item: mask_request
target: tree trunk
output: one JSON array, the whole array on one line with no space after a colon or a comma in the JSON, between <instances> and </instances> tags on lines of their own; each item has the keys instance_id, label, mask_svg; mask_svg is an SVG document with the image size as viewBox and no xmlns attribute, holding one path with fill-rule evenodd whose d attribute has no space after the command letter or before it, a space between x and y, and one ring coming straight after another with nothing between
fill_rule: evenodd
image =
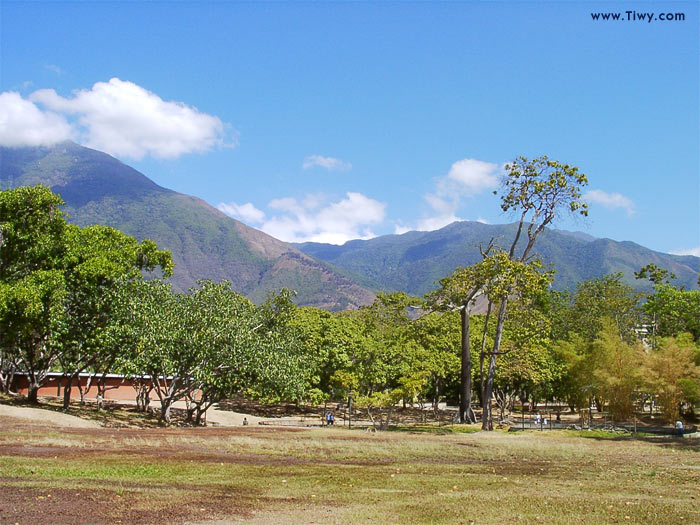
<instances>
[{"instance_id":1,"label":"tree trunk","mask_svg":"<svg viewBox=\"0 0 700 525\"><path fill-rule=\"evenodd\" d=\"M432 405L433 411L437 411L439 407L439 377L434 376L434 395Z\"/></svg>"},{"instance_id":2,"label":"tree trunk","mask_svg":"<svg viewBox=\"0 0 700 525\"><path fill-rule=\"evenodd\" d=\"M381 421L380 429L383 431L387 429L390 423L391 418L393 409L393 405L389 407L388 412L386 416L386 420L382 422Z\"/></svg>"},{"instance_id":3,"label":"tree trunk","mask_svg":"<svg viewBox=\"0 0 700 525\"><path fill-rule=\"evenodd\" d=\"M161 419L167 424L171 423L170 422L170 412L172 404L169 400L167 400L162 404L161 411Z\"/></svg>"},{"instance_id":4,"label":"tree trunk","mask_svg":"<svg viewBox=\"0 0 700 525\"><path fill-rule=\"evenodd\" d=\"M471 405L472 391L472 369L470 343L470 316L467 305L460 308L461 324L461 378L460 401L460 423L471 423L475 422L473 412Z\"/></svg>"},{"instance_id":5,"label":"tree trunk","mask_svg":"<svg viewBox=\"0 0 700 525\"><path fill-rule=\"evenodd\" d=\"M69 376L65 378L67 383L64 385L63 398L63 410L68 410L70 406L70 401L72 386L72 378L73 377Z\"/></svg>"},{"instance_id":6,"label":"tree trunk","mask_svg":"<svg viewBox=\"0 0 700 525\"><path fill-rule=\"evenodd\" d=\"M483 395L482 426L482 430L493 430L491 406L491 401L493 390L493 386L495 375L496 362L501 341L505 319L507 303L507 298L504 298L501 303L497 320L496 331L493 348L489 361L489 365L486 382L484 386Z\"/></svg>"},{"instance_id":7,"label":"tree trunk","mask_svg":"<svg viewBox=\"0 0 700 525\"><path fill-rule=\"evenodd\" d=\"M31 382L29 386L27 397L28 401L33 404L38 404L38 394L39 386L36 382Z\"/></svg>"}]
</instances>

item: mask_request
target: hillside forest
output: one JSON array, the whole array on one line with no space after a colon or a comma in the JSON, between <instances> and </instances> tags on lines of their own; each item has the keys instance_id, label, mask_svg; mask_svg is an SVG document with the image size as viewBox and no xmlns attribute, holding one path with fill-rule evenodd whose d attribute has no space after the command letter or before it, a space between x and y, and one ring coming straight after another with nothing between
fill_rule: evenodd
<instances>
[{"instance_id":1,"label":"hillside forest","mask_svg":"<svg viewBox=\"0 0 700 525\"><path fill-rule=\"evenodd\" d=\"M559 292L551 288L555 268L547 268L532 254L539 235L563 213L587 215L587 207L581 196L588 179L575 167L545 158L519 158L506 166L507 175L499 192L502 210L518 217L514 242L502 248L496 238L481 248L481 260L441 278L436 288L419 298L402 292L379 293L372 305L338 312L293 304L294 291L282 287L257 304L232 289L231 282L201 281L187 293L174 292L168 280L173 270L172 254L148 240L139 241L111 227L70 225L61 209L64 201L45 186L24 186L0 192L0 389L9 394L15 374L29 377L29 399L34 401L49 372L60 371L68 379L89 371L97 381L107 373L119 373L136 380L139 408L146 411L152 394L158 400L160 417L169 423L173 402L188 400L188 419L198 424L211 404L238 395L269 402L284 400L317 404L348 399L370 415L384 413L388 424L393 406L403 403L437 407L441 401L459 402L459 421L476 422L475 405L481 407L481 429L490 430L508 414L517 400L531 403L554 399L574 410L603 406L617 421L630 417L640 402L654 400L668 422L694 415L694 406L700 404L700 291L675 286L673 273L652 263L640 267L635 277L650 283L652 292L637 292L616 273L578 283L574 289ZM66 388L64 402L70 402L70 388Z\"/></svg>"}]
</instances>

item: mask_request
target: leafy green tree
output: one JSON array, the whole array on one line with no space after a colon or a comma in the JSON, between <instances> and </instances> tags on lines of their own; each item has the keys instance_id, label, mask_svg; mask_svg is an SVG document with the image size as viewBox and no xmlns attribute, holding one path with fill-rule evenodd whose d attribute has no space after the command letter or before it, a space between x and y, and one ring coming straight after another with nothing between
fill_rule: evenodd
<instances>
[{"instance_id":1,"label":"leafy green tree","mask_svg":"<svg viewBox=\"0 0 700 525\"><path fill-rule=\"evenodd\" d=\"M529 160L523 156L506 165L506 174L500 191L502 210L507 213L511 212L519 215L515 235L508 252L508 258L515 262L525 263L529 259L537 237L548 226L554 223L562 212L587 216L587 206L582 197L582 189L588 182L586 176L575 167L555 161L544 156ZM501 293L489 297L490 304L497 305L495 334L489 358L489 368L486 382L483 389L484 409L482 413L482 429L487 430L492 429L491 400L496 363L500 348L507 311L507 305L515 283L505 280Z\"/></svg>"},{"instance_id":2,"label":"leafy green tree","mask_svg":"<svg viewBox=\"0 0 700 525\"><path fill-rule=\"evenodd\" d=\"M65 332L65 314L64 303L66 294L64 275L60 270L36 270L19 280L9 283L0 282L0 325L3 329L0 333L0 342L6 355L11 359L17 370L26 374L29 383L28 398L31 402L36 403L38 390L45 381L48 373L57 362L63 349L62 336Z\"/></svg>"},{"instance_id":3,"label":"leafy green tree","mask_svg":"<svg viewBox=\"0 0 700 525\"><path fill-rule=\"evenodd\" d=\"M366 348L372 344L365 335L363 324L356 315L338 313L334 314L317 308L301 307L296 310L293 317L290 321L290 325L297 333L306 364L305 383L305 391L308 397L324 398L325 394L338 400L347 393L333 378L337 372L350 373L357 377L360 372L357 367L358 360L367 353Z\"/></svg>"},{"instance_id":4,"label":"leafy green tree","mask_svg":"<svg viewBox=\"0 0 700 525\"><path fill-rule=\"evenodd\" d=\"M235 394L240 394L259 399L297 399L303 392L303 361L299 351L297 334L289 325L295 307L291 299L291 294L285 289L274 295L269 296L267 302L258 308L241 295L231 290L231 285L227 282L216 284L210 281L202 281L199 288L183 298L192 314L193 323L190 328L195 334L193 343L197 345L203 366L196 368L191 375L196 388L186 394L190 407L190 417L193 413L195 423L199 424L203 415L212 404Z\"/></svg>"},{"instance_id":5,"label":"leafy green tree","mask_svg":"<svg viewBox=\"0 0 700 525\"><path fill-rule=\"evenodd\" d=\"M426 295L426 302L431 309L439 311L459 311L461 335L460 345L461 351L460 355L461 359L460 388L459 394L460 400L459 418L462 423L472 423L477 420L472 408L472 378L471 323L471 312L476 304L477 299L485 294L485 288L498 277L494 272L498 269L498 265L494 257L489 258L485 256L484 260L472 266L457 268L453 274L440 280L438 288ZM505 254L500 254L502 260Z\"/></svg>"},{"instance_id":6,"label":"leafy green tree","mask_svg":"<svg viewBox=\"0 0 700 525\"><path fill-rule=\"evenodd\" d=\"M104 339L106 326L110 321L110 305L111 289L123 280L140 279L142 270L151 270L159 266L167 276L173 270L169 252L160 251L152 241L139 242L111 228L97 226L82 228L67 224L59 207L64 202L43 185L0 192L0 327L0 344L4 358L8 359L29 378L29 399L36 402L36 395L48 372L55 366L63 366L68 378L65 401L69 401L71 380L81 371L92 365L111 348Z\"/></svg>"},{"instance_id":7,"label":"leafy green tree","mask_svg":"<svg viewBox=\"0 0 700 525\"><path fill-rule=\"evenodd\" d=\"M199 288L191 290L189 294L174 294L167 283L153 282L134 282L127 294L127 300L121 312L121 326L128 326L131 331L129 352L122 357L121 366L125 373L135 378L148 378L160 403L160 418L168 424L171 419L171 409L176 400L188 400L190 418L198 424L208 408L214 403L235 393L260 398L288 399L300 397L303 386L303 364L296 343L296 334L288 327L294 307L287 291L270 297L264 305L258 307L232 289L227 281L217 284L210 281L202 281Z\"/></svg>"},{"instance_id":8,"label":"leafy green tree","mask_svg":"<svg viewBox=\"0 0 700 525\"><path fill-rule=\"evenodd\" d=\"M411 323L409 311L421 305L421 299L400 292L389 294L379 293L373 304L362 308L351 316L356 317L361 324L363 335L368 343L363 346L365 353L358 361L359 369L369 392L382 391L396 388L405 371L412 377L412 371L407 371L405 365L410 360L410 352L413 347L408 340L408 329Z\"/></svg>"},{"instance_id":9,"label":"leafy green tree","mask_svg":"<svg viewBox=\"0 0 700 525\"><path fill-rule=\"evenodd\" d=\"M614 328L618 339L624 342L625 348L637 348L639 341L638 331L642 324L642 312L639 305L642 296L622 282L622 273L607 275L578 284L575 292L551 292L550 297L550 317L552 321L552 337L557 340L553 347L556 358L563 368L563 375L554 384L555 392L566 400L570 407L581 409L590 405L592 397L600 407L604 402L604 392L601 386L601 378L606 375L605 367L615 362L611 360L600 361L607 354L594 350L600 346L601 333L607 334L608 344L613 345L608 332Z\"/></svg>"},{"instance_id":10,"label":"leafy green tree","mask_svg":"<svg viewBox=\"0 0 700 525\"><path fill-rule=\"evenodd\" d=\"M672 280L676 279L676 275L674 273L655 264L651 263L644 266L639 271L634 273L636 279L649 279L654 285L663 284L670 284Z\"/></svg>"},{"instance_id":11,"label":"leafy green tree","mask_svg":"<svg viewBox=\"0 0 700 525\"><path fill-rule=\"evenodd\" d=\"M498 254L493 273L498 277L489 283L486 293L490 304L500 304L494 329L491 349L488 353L482 344L482 361L488 358L488 368L485 376L483 372L483 363L480 368L482 399L482 429L489 430L493 429L491 403L496 375L496 364L498 357L514 351L521 351L537 343L540 334L549 334L549 328L543 328L544 318L536 312L543 307L545 300L546 292L552 280L552 272L544 272L541 263L535 259L527 263L509 258L503 254ZM483 342L489 332L490 307L485 318ZM504 338L504 332L507 320L511 327L509 338ZM502 344L505 339L509 343L502 348Z\"/></svg>"},{"instance_id":12,"label":"leafy green tree","mask_svg":"<svg viewBox=\"0 0 700 525\"><path fill-rule=\"evenodd\" d=\"M114 318L116 288L129 281L142 279L142 272L159 268L164 276L169 277L172 273L173 262L169 252L158 249L151 239L138 242L132 237L112 228L104 226L90 226L82 228L69 224L66 229L66 239L67 247L63 264L67 294L65 302L66 319L61 353L58 360L65 377L64 398L64 409L69 405L72 381L82 372L87 370L108 372L113 365L120 348L116 341L111 340L110 324Z\"/></svg>"},{"instance_id":13,"label":"leafy green tree","mask_svg":"<svg viewBox=\"0 0 700 525\"><path fill-rule=\"evenodd\" d=\"M431 312L414 321L408 328L406 359L402 361L403 366L401 376L407 378L415 377L423 381L428 389L426 393L432 399L433 409L437 409L441 397L448 388L459 380L461 336L459 331L460 321L459 312ZM470 345L471 361L478 358L478 340L474 341L478 334L479 324L476 330L471 331L472 341Z\"/></svg>"},{"instance_id":14,"label":"leafy green tree","mask_svg":"<svg viewBox=\"0 0 700 525\"><path fill-rule=\"evenodd\" d=\"M595 381L593 374L593 361L590 357L591 353L591 343L578 333L571 332L567 339L558 339L553 346L554 357L563 369L554 386L554 394L566 401L571 410L578 409L583 409L590 406Z\"/></svg>"},{"instance_id":15,"label":"leafy green tree","mask_svg":"<svg viewBox=\"0 0 700 525\"><path fill-rule=\"evenodd\" d=\"M65 236L66 222L60 206L64 204L61 198L42 185L30 187L21 187L10 190L0 191L0 282L9 283L18 281L37 270L49 270L60 266L66 250Z\"/></svg>"},{"instance_id":16,"label":"leafy green tree","mask_svg":"<svg viewBox=\"0 0 700 525\"><path fill-rule=\"evenodd\" d=\"M639 306L641 295L628 286L622 283L622 274L610 274L578 284L575 293L551 291L549 299L549 317L551 321L552 338L558 340L569 340L571 335L575 333L581 335L585 341L593 341L601 330L605 319L613 320L618 329L620 336L629 342L638 340L637 330L642 323L642 313Z\"/></svg>"},{"instance_id":17,"label":"leafy green tree","mask_svg":"<svg viewBox=\"0 0 700 525\"><path fill-rule=\"evenodd\" d=\"M695 341L700 341L700 290L680 290L673 286L664 283L655 285L654 292L643 307L649 321L654 328L653 335L657 337L670 337L685 333L690 333Z\"/></svg>"},{"instance_id":18,"label":"leafy green tree","mask_svg":"<svg viewBox=\"0 0 700 525\"><path fill-rule=\"evenodd\" d=\"M149 380L161 404L160 418L166 422L170 422L170 414L173 403L185 397L195 386L192 375L196 373L198 366L205 366L199 358L199 349L195 344L196 333L188 329L194 324L190 317L193 313L185 308L182 295L173 293L169 284L158 281L136 282L126 289L127 296L120 313L120 322L131 330L131 344L120 358L120 369L124 374Z\"/></svg>"},{"instance_id":19,"label":"leafy green tree","mask_svg":"<svg viewBox=\"0 0 700 525\"><path fill-rule=\"evenodd\" d=\"M63 316L61 305L65 293L63 274L58 268L65 251L64 232L66 224L60 207L64 202L44 186L18 188L0 192L0 352L3 387L7 392L14 371L27 372L29 380L29 398L36 402L36 394L48 371L55 362L59 351L56 335L61 328Z\"/></svg>"},{"instance_id":20,"label":"leafy green tree","mask_svg":"<svg viewBox=\"0 0 700 525\"><path fill-rule=\"evenodd\" d=\"M622 283L622 273L608 275L581 283L577 287L573 302L573 314L576 326L576 331L580 333L588 340L593 340L603 328L604 320L612 321L618 331L619 336L629 344L639 339L636 330L640 327L642 320L640 306L641 294L637 293L629 286Z\"/></svg>"}]
</instances>

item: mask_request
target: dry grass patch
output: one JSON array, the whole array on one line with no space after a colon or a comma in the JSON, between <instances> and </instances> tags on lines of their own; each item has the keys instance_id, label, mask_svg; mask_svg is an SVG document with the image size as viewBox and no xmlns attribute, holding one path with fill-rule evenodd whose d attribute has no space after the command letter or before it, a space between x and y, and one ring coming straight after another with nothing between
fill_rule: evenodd
<instances>
[{"instance_id":1,"label":"dry grass patch","mask_svg":"<svg viewBox=\"0 0 700 525\"><path fill-rule=\"evenodd\" d=\"M86 491L97 490L97 506L119 500L118 511L132 517L142 514L142 523L196 523L222 519L256 523L301 523L306 516L311 521L346 523L501 523L508 521L563 523L655 523L700 522L700 446L689 440L641 440L628 437L589 439L563 432L474 433L462 434L369 433L333 428L307 430L262 428L132 429L74 429L64 434L48 428L29 427L0 434L0 523L10 522L27 509L41 508L42 503L25 495L61 490L82 498ZM94 521L113 524L116 513L102 513ZM55 515L52 523L70 523Z\"/></svg>"}]
</instances>

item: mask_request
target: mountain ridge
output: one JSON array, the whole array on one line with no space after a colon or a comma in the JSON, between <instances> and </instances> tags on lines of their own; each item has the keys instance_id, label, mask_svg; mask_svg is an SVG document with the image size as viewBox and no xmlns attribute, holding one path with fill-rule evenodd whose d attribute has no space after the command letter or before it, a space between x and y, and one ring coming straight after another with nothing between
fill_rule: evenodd
<instances>
[{"instance_id":1,"label":"mountain ridge","mask_svg":"<svg viewBox=\"0 0 700 525\"><path fill-rule=\"evenodd\" d=\"M69 221L79 225L102 224L114 227L138 239L151 238L161 247L171 251L176 265L172 281L176 290L185 291L194 286L199 279L230 280L235 289L257 302L263 301L270 291L285 286L298 292L297 300L299 304L316 306L332 310L358 307L372 302L375 294L334 271L326 264L302 253L292 246L229 217L199 198L179 193L160 186L135 169L104 153L67 142L52 147L36 148L0 148L0 189L42 183L63 197Z\"/></svg>"},{"instance_id":2,"label":"mountain ridge","mask_svg":"<svg viewBox=\"0 0 700 525\"><path fill-rule=\"evenodd\" d=\"M516 224L495 225L466 221L456 222L434 231L416 231L382 236L367 240L351 240L342 245L311 243L289 244L274 238L226 215L198 197L183 194L160 186L135 169L104 153L68 142L49 148L0 148L0 190L21 185L43 183L61 195L65 201L69 220L79 225L104 224L115 227L139 239L151 238L164 248L171 250L176 264L173 286L183 291L195 286L198 279L229 280L235 289L257 302L263 301L269 291L283 286L299 291L297 303L335 310L358 307L372 302L376 291L401 291L421 295L434 288L437 280L452 273L456 267L473 264L480 260L479 244L486 246L490 238L496 238L502 246L508 246L514 235ZM700 257L657 253L633 242L593 237L583 232L546 229L538 239L534 250L545 263L556 267L555 289L574 288L576 283L609 273L622 272L624 281L639 290L650 290L650 283L634 280L634 272L649 262L667 268L678 275L677 283L688 288L696 288Z\"/></svg>"},{"instance_id":3,"label":"mountain ridge","mask_svg":"<svg viewBox=\"0 0 700 525\"><path fill-rule=\"evenodd\" d=\"M517 224L493 225L470 221L458 221L434 231L426 232L414 231L377 237L373 239L349 241L342 246L307 242L295 244L301 251L348 271L350 276L377 290L399 290L421 295L434 288L436 281L453 272L456 267L473 264L481 260L479 245L486 246L490 238L500 240L501 246L510 246ZM534 249L535 255L540 257L545 264L554 266L556 270L554 285L556 289L574 289L577 283L611 273L622 272L624 282L639 290L648 290L652 287L648 281L637 281L633 274L646 264L653 263L670 270L678 276L677 283L688 288L697 288L697 276L700 261L698 257L667 254L651 250L631 241L616 241L604 238L595 238L585 233L547 229L539 237Z\"/></svg>"}]
</instances>

